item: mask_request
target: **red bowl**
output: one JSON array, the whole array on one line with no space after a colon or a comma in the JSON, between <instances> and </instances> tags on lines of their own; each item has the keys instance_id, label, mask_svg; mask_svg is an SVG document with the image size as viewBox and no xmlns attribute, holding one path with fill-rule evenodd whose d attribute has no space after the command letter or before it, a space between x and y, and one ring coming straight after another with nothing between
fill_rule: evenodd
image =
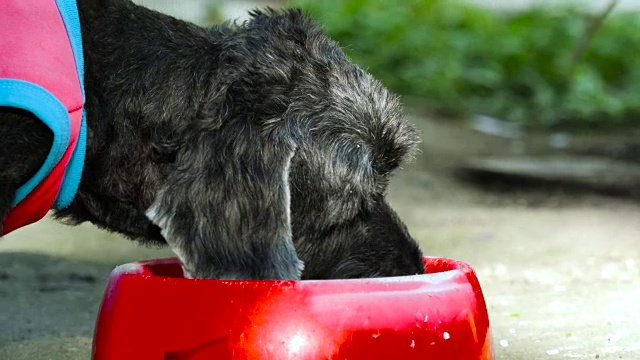
<instances>
[{"instance_id":1,"label":"red bowl","mask_svg":"<svg viewBox=\"0 0 640 360\"><path fill-rule=\"evenodd\" d=\"M161 359L169 360L282 359L403 359L494 360L488 315L483 295L475 273L468 264L450 259L425 257L427 275L348 280L270 281L238 281L184 279L178 259L164 259L128 264L117 267L110 276L96 326L93 347L93 360Z\"/></svg>"}]
</instances>

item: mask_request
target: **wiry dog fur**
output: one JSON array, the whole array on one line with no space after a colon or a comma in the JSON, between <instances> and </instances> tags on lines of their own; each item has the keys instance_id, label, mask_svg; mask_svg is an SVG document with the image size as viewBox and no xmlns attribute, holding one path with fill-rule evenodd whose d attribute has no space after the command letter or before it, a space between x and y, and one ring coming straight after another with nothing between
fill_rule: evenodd
<instances>
[{"instance_id":1,"label":"wiry dog fur","mask_svg":"<svg viewBox=\"0 0 640 360\"><path fill-rule=\"evenodd\" d=\"M250 22L203 28L149 10L125 0L79 0L85 54L88 132L87 157L79 192L71 206L55 215L73 224L87 221L146 243L169 244L193 277L240 279L346 278L403 275L424 272L420 250L384 197L390 175L412 152L418 140L415 130L404 120L398 100L366 72L351 63L335 42L327 38L310 19L297 10L253 12ZM44 159L52 138L49 130L28 112L0 107L0 170L0 218L4 218L17 188L33 175Z\"/></svg>"}]
</instances>

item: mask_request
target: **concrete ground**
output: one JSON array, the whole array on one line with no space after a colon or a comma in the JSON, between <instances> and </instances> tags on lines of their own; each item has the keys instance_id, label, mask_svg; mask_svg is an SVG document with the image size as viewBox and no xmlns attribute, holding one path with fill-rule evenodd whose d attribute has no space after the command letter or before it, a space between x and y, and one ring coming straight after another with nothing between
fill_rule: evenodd
<instances>
[{"instance_id":1,"label":"concrete ground","mask_svg":"<svg viewBox=\"0 0 640 360\"><path fill-rule=\"evenodd\" d=\"M469 154L486 151L497 143L451 125L418 117L412 117L424 132L423 153L397 177L390 194L391 201L427 254L461 259L471 263L476 269L487 300L498 359L640 359L640 209L639 205L628 201L559 188L547 188L532 190L494 188L484 189L462 183L446 171L456 160ZM92 331L107 276L114 266L120 263L171 255L167 251L141 248L117 236L100 231L89 225L71 228L46 219L35 225L15 232L0 241L0 359L24 360L87 360L90 356Z\"/></svg>"}]
</instances>

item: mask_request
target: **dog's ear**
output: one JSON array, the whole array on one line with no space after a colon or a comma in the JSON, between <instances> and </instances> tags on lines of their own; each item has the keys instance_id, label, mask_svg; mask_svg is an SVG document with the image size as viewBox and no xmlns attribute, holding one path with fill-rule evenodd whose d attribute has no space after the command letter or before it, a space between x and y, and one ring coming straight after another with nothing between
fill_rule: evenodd
<instances>
[{"instance_id":1,"label":"dog's ear","mask_svg":"<svg viewBox=\"0 0 640 360\"><path fill-rule=\"evenodd\" d=\"M216 132L201 132L176 157L176 166L147 212L147 216L160 227L167 242L182 261L186 271L193 277L225 279L299 279L303 265L297 256L293 245L290 218L289 167L295 149L291 143L279 141L249 125L243 126L237 124Z\"/></svg>"},{"instance_id":2,"label":"dog's ear","mask_svg":"<svg viewBox=\"0 0 640 360\"><path fill-rule=\"evenodd\" d=\"M417 146L420 140L417 129L410 123L406 121L399 97L386 89L382 84L360 68L352 67L344 69L336 69L329 78L330 84L331 107L338 124L345 129L344 133L352 137L357 143L361 143L366 150L377 183L384 187L391 174L403 164L409 161L417 151Z\"/></svg>"}]
</instances>

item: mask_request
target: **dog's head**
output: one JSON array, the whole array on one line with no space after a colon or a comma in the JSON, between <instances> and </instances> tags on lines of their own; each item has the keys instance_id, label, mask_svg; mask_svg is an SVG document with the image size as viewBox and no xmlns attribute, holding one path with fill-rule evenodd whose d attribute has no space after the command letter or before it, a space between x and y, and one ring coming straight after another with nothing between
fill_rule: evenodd
<instances>
[{"instance_id":1,"label":"dog's head","mask_svg":"<svg viewBox=\"0 0 640 360\"><path fill-rule=\"evenodd\" d=\"M220 26L208 30L216 41L211 92L202 108L200 119L175 157L177 164L158 193L153 205L147 213L182 259L186 269L195 277L273 279L298 278L304 260L303 278L346 278L405 275L425 272L419 247L384 198L392 173L412 154L419 139L414 128L404 120L399 100L371 76L351 62L336 43L299 11L289 10L280 13L255 11L251 20L239 26Z\"/></svg>"},{"instance_id":2,"label":"dog's head","mask_svg":"<svg viewBox=\"0 0 640 360\"><path fill-rule=\"evenodd\" d=\"M323 90L292 106L288 115L303 123L302 132L289 174L294 242L299 255L306 263L304 276L310 278L338 278L406 275L424 272L421 252L402 222L385 200L386 190L392 175L414 152L418 137L414 128L405 121L398 99L387 91L379 82L340 55L327 63L324 71L327 81ZM308 88L305 93L312 94Z\"/></svg>"},{"instance_id":3,"label":"dog's head","mask_svg":"<svg viewBox=\"0 0 640 360\"><path fill-rule=\"evenodd\" d=\"M370 75L351 62L336 43L328 38L311 20L293 9L282 14L254 13L254 23L279 37L279 41L273 41L270 65L263 69L273 78L280 76L288 91L286 104L287 108L280 120L267 123L267 127L281 125L280 131L290 135L296 148L286 178L291 199L290 207L293 238L298 254L305 263L304 278L345 278L402 275L424 273L422 254L402 222L385 200L387 186L392 175L415 151L419 138L414 127L405 121L399 100ZM260 93L265 98L274 93L274 99L282 95L264 88Z\"/></svg>"}]
</instances>

